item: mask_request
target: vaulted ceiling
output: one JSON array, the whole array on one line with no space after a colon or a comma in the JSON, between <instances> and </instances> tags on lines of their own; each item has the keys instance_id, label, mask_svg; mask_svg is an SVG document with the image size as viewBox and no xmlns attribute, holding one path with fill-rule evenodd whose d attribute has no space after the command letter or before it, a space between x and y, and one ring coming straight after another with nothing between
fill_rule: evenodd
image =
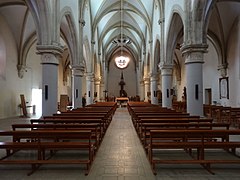
<instances>
[{"instance_id":1,"label":"vaulted ceiling","mask_svg":"<svg viewBox=\"0 0 240 180\"><path fill-rule=\"evenodd\" d=\"M135 56L142 53L141 52L145 50L146 36L151 36L152 22L154 4L155 0L98 0L96 3L96 0L90 0L91 12L91 17L93 24L93 32L98 32L99 38L100 43L105 51L107 57L112 55L120 51L125 51Z\"/></svg>"}]
</instances>

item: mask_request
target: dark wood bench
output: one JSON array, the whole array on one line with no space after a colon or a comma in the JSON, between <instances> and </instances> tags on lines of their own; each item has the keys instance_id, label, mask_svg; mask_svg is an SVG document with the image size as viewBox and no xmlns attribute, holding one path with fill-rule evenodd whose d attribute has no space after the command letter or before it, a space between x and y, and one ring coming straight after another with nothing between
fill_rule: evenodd
<instances>
[{"instance_id":1,"label":"dark wood bench","mask_svg":"<svg viewBox=\"0 0 240 180\"><path fill-rule=\"evenodd\" d=\"M106 128L108 127L111 121L111 119L107 118L104 117L106 116L98 115L80 115L64 114L56 114L52 116L45 116L39 119L61 119L76 120L81 120L96 119L102 120L103 124Z\"/></svg>"},{"instance_id":2,"label":"dark wood bench","mask_svg":"<svg viewBox=\"0 0 240 180\"><path fill-rule=\"evenodd\" d=\"M228 130L230 126L230 123L142 123L140 133L140 139L141 139L145 149L147 147L150 140L150 130L170 130L189 129L198 129L202 130L219 129L224 129Z\"/></svg>"},{"instance_id":3,"label":"dark wood bench","mask_svg":"<svg viewBox=\"0 0 240 180\"><path fill-rule=\"evenodd\" d=\"M94 123L100 124L101 129L100 132L100 140L102 140L104 135L105 135L106 129L107 131L107 126L105 124L103 120L99 119L31 119L30 122L32 124L96 124Z\"/></svg>"},{"instance_id":4,"label":"dark wood bench","mask_svg":"<svg viewBox=\"0 0 240 180\"><path fill-rule=\"evenodd\" d=\"M95 152L99 147L100 143L102 139L101 140L102 131L101 133L102 127L101 129L101 124L97 123L91 123L89 124L12 124L12 129L13 131L20 130L48 130L46 131L53 130L91 130L92 132L92 138L95 149Z\"/></svg>"},{"instance_id":5,"label":"dark wood bench","mask_svg":"<svg viewBox=\"0 0 240 180\"><path fill-rule=\"evenodd\" d=\"M153 119L167 119L165 120L171 119L169 120L174 119L180 119L178 120L183 119L181 120L185 119L194 120L198 121L200 118L199 116L193 116L182 114L163 114L159 115L145 115L137 116L137 118L133 119L132 120L135 127L138 127L142 120Z\"/></svg>"},{"instance_id":6,"label":"dark wood bench","mask_svg":"<svg viewBox=\"0 0 240 180\"><path fill-rule=\"evenodd\" d=\"M154 174L156 174L155 169L155 164L199 164L203 166L207 170L211 173L214 174L210 168L211 164L240 164L240 160L239 157L236 157L236 148L240 148L240 141L229 141L229 135L240 135L240 130L150 130L150 142L148 148L148 155L150 163L151 163ZM154 156L154 151L163 149L170 149L177 150L182 149L188 152L192 152L192 149L196 149L197 155L194 157L192 153L190 155L191 159L156 159ZM206 149L222 149L234 155L235 159L206 159ZM209 138L219 138L222 140L216 141L209 141Z\"/></svg>"},{"instance_id":7,"label":"dark wood bench","mask_svg":"<svg viewBox=\"0 0 240 180\"><path fill-rule=\"evenodd\" d=\"M57 130L51 131L53 130L45 131L38 130L36 131L0 131L0 136L12 136L14 141L0 142L0 149L5 149L7 154L0 159L0 164L31 164L32 170L28 175L32 174L40 165L45 164L86 164L86 171L85 175L89 174L90 167L92 163L94 154L93 151L94 148L91 140L92 132L88 130L81 131L79 130L73 130L69 131L63 130ZM76 153L83 151L87 151L87 157L83 159L69 159L68 157L63 159L51 159L53 154L51 153L50 157L46 157L46 150L51 152L56 151L60 151L61 150L82 150L80 151L76 151ZM36 151L36 157L33 159L24 159L26 158L20 159L10 158L8 157L12 155L17 152L22 151L20 150L25 150ZM58 139L65 140L74 139L74 141L55 141L56 137ZM22 139L36 139L33 141L22 141ZM54 139L54 141L49 141L49 139ZM44 141L44 139L48 139L48 141Z\"/></svg>"},{"instance_id":8,"label":"dark wood bench","mask_svg":"<svg viewBox=\"0 0 240 180\"><path fill-rule=\"evenodd\" d=\"M201 118L194 117L188 116L190 117L173 117L175 118L171 117L155 118L155 119L153 118L139 119L136 124L135 126L137 133L141 133L140 132L142 128L142 123L173 123L171 124L178 123L199 123L197 124L202 123L212 123L213 119L209 118L205 118L201 119Z\"/></svg>"}]
</instances>

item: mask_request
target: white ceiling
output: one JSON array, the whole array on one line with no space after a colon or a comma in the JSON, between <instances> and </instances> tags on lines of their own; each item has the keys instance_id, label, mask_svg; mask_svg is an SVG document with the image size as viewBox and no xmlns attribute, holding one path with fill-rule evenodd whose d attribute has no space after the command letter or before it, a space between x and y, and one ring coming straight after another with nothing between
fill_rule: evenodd
<instances>
[{"instance_id":1,"label":"white ceiling","mask_svg":"<svg viewBox=\"0 0 240 180\"><path fill-rule=\"evenodd\" d=\"M123 46L132 52L140 53L141 47L143 47L146 40L145 35L151 33L152 16L154 4L154 0L94 0L90 0L90 4L91 12L93 23L94 32L98 32L100 37L99 40L100 40L99 44L103 44L103 49L106 50L105 54L114 53L110 50L114 49L117 51L123 50ZM122 36L128 43L121 43Z\"/></svg>"}]
</instances>

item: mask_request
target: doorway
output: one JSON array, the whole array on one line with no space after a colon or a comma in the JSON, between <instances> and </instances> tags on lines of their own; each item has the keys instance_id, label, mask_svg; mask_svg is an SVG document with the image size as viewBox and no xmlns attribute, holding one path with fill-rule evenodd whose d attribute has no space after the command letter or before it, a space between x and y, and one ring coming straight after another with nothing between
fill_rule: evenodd
<instances>
[{"instance_id":1,"label":"doorway","mask_svg":"<svg viewBox=\"0 0 240 180\"><path fill-rule=\"evenodd\" d=\"M207 88L209 89L205 89L205 104L210 105L211 105L212 99L212 92L211 88Z\"/></svg>"},{"instance_id":2,"label":"doorway","mask_svg":"<svg viewBox=\"0 0 240 180\"><path fill-rule=\"evenodd\" d=\"M32 103L31 103L33 107L35 104L35 110L36 116L41 116L42 114L42 89L32 89Z\"/></svg>"}]
</instances>

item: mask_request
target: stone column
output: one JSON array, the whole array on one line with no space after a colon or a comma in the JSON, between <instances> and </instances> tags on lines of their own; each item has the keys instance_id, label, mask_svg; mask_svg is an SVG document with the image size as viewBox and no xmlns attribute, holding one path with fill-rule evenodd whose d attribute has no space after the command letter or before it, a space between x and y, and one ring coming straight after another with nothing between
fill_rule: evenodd
<instances>
[{"instance_id":1,"label":"stone column","mask_svg":"<svg viewBox=\"0 0 240 180\"><path fill-rule=\"evenodd\" d=\"M86 91L87 89L86 94L86 105L92 104L93 102L93 86L92 88L93 84L93 74L91 73L87 73L86 80Z\"/></svg>"},{"instance_id":2,"label":"stone column","mask_svg":"<svg viewBox=\"0 0 240 180\"><path fill-rule=\"evenodd\" d=\"M157 74L155 74L151 73L150 77L151 85L151 104L158 104L157 93L157 81L158 79Z\"/></svg>"},{"instance_id":3,"label":"stone column","mask_svg":"<svg viewBox=\"0 0 240 180\"><path fill-rule=\"evenodd\" d=\"M181 50L185 57L186 75L186 86L187 106L187 112L193 115L203 116L203 76L202 65L204 62L203 56L206 51L207 47L207 45L189 45L187 46L182 46Z\"/></svg>"},{"instance_id":4,"label":"stone column","mask_svg":"<svg viewBox=\"0 0 240 180\"><path fill-rule=\"evenodd\" d=\"M149 80L149 79L150 78L146 77L144 79L144 92L145 90L144 95L144 101L147 102L148 102L149 99L148 94L150 91L149 83L150 85Z\"/></svg>"},{"instance_id":5,"label":"stone column","mask_svg":"<svg viewBox=\"0 0 240 180\"><path fill-rule=\"evenodd\" d=\"M105 61L103 62L104 66L104 78L103 76L104 80L104 84L103 93L103 97L105 98L105 94L108 95L108 92L106 93L104 92L108 91L108 77L107 78L108 73L107 69L105 65ZM103 99L105 100L107 99Z\"/></svg>"},{"instance_id":6,"label":"stone column","mask_svg":"<svg viewBox=\"0 0 240 180\"><path fill-rule=\"evenodd\" d=\"M100 89L100 101L103 102L104 101L104 97L105 95L103 91L105 90L104 86L104 82L102 81L101 80Z\"/></svg>"},{"instance_id":7,"label":"stone column","mask_svg":"<svg viewBox=\"0 0 240 180\"><path fill-rule=\"evenodd\" d=\"M100 102L101 92L101 86L100 88L101 82L101 76L97 77L95 77L95 91L97 95L98 96L94 98L97 98L95 100L98 102Z\"/></svg>"},{"instance_id":8,"label":"stone column","mask_svg":"<svg viewBox=\"0 0 240 180\"><path fill-rule=\"evenodd\" d=\"M82 107L82 79L84 72L84 67L78 66L74 66L72 69L72 104L74 109L75 107L75 109L79 107Z\"/></svg>"},{"instance_id":9,"label":"stone column","mask_svg":"<svg viewBox=\"0 0 240 180\"><path fill-rule=\"evenodd\" d=\"M136 74L136 95L139 95L140 97L140 73L138 68L137 67Z\"/></svg>"},{"instance_id":10,"label":"stone column","mask_svg":"<svg viewBox=\"0 0 240 180\"><path fill-rule=\"evenodd\" d=\"M145 96L144 85L144 81L140 81L140 100L143 101Z\"/></svg>"},{"instance_id":11,"label":"stone column","mask_svg":"<svg viewBox=\"0 0 240 180\"><path fill-rule=\"evenodd\" d=\"M172 67L173 69L172 65L160 65L162 78L162 107L165 107L172 108L172 99L171 95L172 81Z\"/></svg>"},{"instance_id":12,"label":"stone column","mask_svg":"<svg viewBox=\"0 0 240 180\"><path fill-rule=\"evenodd\" d=\"M63 51L63 49L58 45L38 45L37 48L38 52L36 53L41 54L42 74L42 116L49 116L57 112L58 108L58 69L59 59L58 59L61 55Z\"/></svg>"}]
</instances>

